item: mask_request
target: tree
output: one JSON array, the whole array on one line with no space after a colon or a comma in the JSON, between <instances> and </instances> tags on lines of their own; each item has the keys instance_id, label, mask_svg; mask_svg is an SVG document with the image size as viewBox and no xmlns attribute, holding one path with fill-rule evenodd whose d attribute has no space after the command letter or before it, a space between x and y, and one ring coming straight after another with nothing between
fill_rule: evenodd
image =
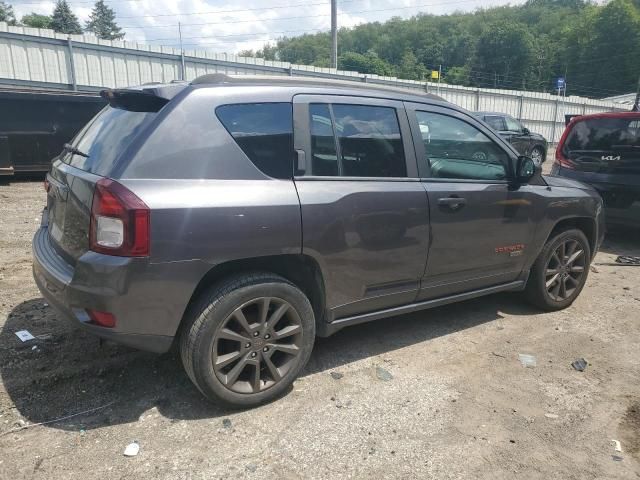
<instances>
[{"instance_id":1,"label":"tree","mask_svg":"<svg viewBox=\"0 0 640 480\"><path fill-rule=\"evenodd\" d=\"M475 72L483 74L476 76L477 85L517 89L526 87L526 79L531 67L534 56L534 38L525 25L506 21L501 21L488 25L478 39L473 64Z\"/></svg>"},{"instance_id":2,"label":"tree","mask_svg":"<svg viewBox=\"0 0 640 480\"><path fill-rule=\"evenodd\" d=\"M393 67L378 56L376 52L370 50L364 55L354 52L347 52L339 56L338 61L338 68L342 70L348 70L357 71L361 73L381 75L382 76L390 76L394 74Z\"/></svg>"},{"instance_id":3,"label":"tree","mask_svg":"<svg viewBox=\"0 0 640 480\"><path fill-rule=\"evenodd\" d=\"M21 20L21 24L28 27L37 28L48 29L52 28L52 17L47 15L43 15L33 12L30 14L24 15Z\"/></svg>"},{"instance_id":4,"label":"tree","mask_svg":"<svg viewBox=\"0 0 640 480\"><path fill-rule=\"evenodd\" d=\"M88 32L92 32L99 38L109 40L117 40L122 39L125 35L117 25L115 21L115 12L103 2L105 0L98 0L95 4L88 21L86 22L85 29Z\"/></svg>"},{"instance_id":5,"label":"tree","mask_svg":"<svg viewBox=\"0 0 640 480\"><path fill-rule=\"evenodd\" d=\"M71 10L66 0L57 0L57 2L52 15L51 28L57 32L67 34L82 34L83 32L77 17Z\"/></svg>"},{"instance_id":6,"label":"tree","mask_svg":"<svg viewBox=\"0 0 640 480\"><path fill-rule=\"evenodd\" d=\"M9 25L16 25L16 20L14 12L12 6L8 4L3 1L0 1L0 22L5 22Z\"/></svg>"},{"instance_id":7,"label":"tree","mask_svg":"<svg viewBox=\"0 0 640 480\"><path fill-rule=\"evenodd\" d=\"M416 57L411 50L407 49L404 53L397 71L397 76L400 78L414 80L424 80L427 70L424 65L418 62Z\"/></svg>"}]
</instances>

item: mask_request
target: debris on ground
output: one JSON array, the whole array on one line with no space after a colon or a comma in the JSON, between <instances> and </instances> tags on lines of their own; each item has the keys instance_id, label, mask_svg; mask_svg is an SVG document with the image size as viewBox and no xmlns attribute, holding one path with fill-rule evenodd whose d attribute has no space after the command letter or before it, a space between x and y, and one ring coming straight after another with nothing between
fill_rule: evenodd
<instances>
[{"instance_id":1,"label":"debris on ground","mask_svg":"<svg viewBox=\"0 0 640 480\"><path fill-rule=\"evenodd\" d=\"M251 464L246 465L246 470L253 473L254 472L257 470L258 466L254 463L249 463Z\"/></svg>"},{"instance_id":2,"label":"debris on ground","mask_svg":"<svg viewBox=\"0 0 640 480\"><path fill-rule=\"evenodd\" d=\"M29 331L25 330L23 330L15 332L15 334L22 342L26 342L35 339L35 338Z\"/></svg>"},{"instance_id":3,"label":"debris on ground","mask_svg":"<svg viewBox=\"0 0 640 480\"><path fill-rule=\"evenodd\" d=\"M338 380L344 377L344 374L337 372L330 372L330 375L333 379Z\"/></svg>"},{"instance_id":4,"label":"debris on ground","mask_svg":"<svg viewBox=\"0 0 640 480\"><path fill-rule=\"evenodd\" d=\"M615 455L612 455L612 459L615 461L619 462L623 461L623 457Z\"/></svg>"},{"instance_id":5,"label":"debris on ground","mask_svg":"<svg viewBox=\"0 0 640 480\"><path fill-rule=\"evenodd\" d=\"M585 370L588 364L586 360L583 358L581 358L576 360L571 364L574 369L581 372Z\"/></svg>"},{"instance_id":6,"label":"debris on ground","mask_svg":"<svg viewBox=\"0 0 640 480\"><path fill-rule=\"evenodd\" d=\"M535 356L534 355L526 354L518 354L519 359L521 363L524 367L527 367L532 368L537 366L537 361Z\"/></svg>"},{"instance_id":7,"label":"debris on ground","mask_svg":"<svg viewBox=\"0 0 640 480\"><path fill-rule=\"evenodd\" d=\"M136 440L128 445L127 446L124 451L124 456L130 457L137 456L139 452L139 444Z\"/></svg>"},{"instance_id":8,"label":"debris on ground","mask_svg":"<svg viewBox=\"0 0 640 480\"><path fill-rule=\"evenodd\" d=\"M640 265L640 256L618 256L615 261L616 263L624 265L631 265L635 266Z\"/></svg>"},{"instance_id":9,"label":"debris on ground","mask_svg":"<svg viewBox=\"0 0 640 480\"><path fill-rule=\"evenodd\" d=\"M618 452L622 452L621 444L620 441L614 439L610 440L614 443L615 451Z\"/></svg>"},{"instance_id":10,"label":"debris on ground","mask_svg":"<svg viewBox=\"0 0 640 480\"><path fill-rule=\"evenodd\" d=\"M595 273L599 273L599 271L596 266L592 265L591 266L590 268L591 272Z\"/></svg>"},{"instance_id":11,"label":"debris on ground","mask_svg":"<svg viewBox=\"0 0 640 480\"><path fill-rule=\"evenodd\" d=\"M379 380L385 381L389 381L393 379L393 375L387 370L377 365L376 370L376 375Z\"/></svg>"},{"instance_id":12,"label":"debris on ground","mask_svg":"<svg viewBox=\"0 0 640 480\"><path fill-rule=\"evenodd\" d=\"M225 429L229 429L232 428L232 423L230 419L226 418L224 420L223 418L222 424Z\"/></svg>"},{"instance_id":13,"label":"debris on ground","mask_svg":"<svg viewBox=\"0 0 640 480\"><path fill-rule=\"evenodd\" d=\"M551 419L556 419L560 417L556 414L549 413L545 413L544 417Z\"/></svg>"},{"instance_id":14,"label":"debris on ground","mask_svg":"<svg viewBox=\"0 0 640 480\"><path fill-rule=\"evenodd\" d=\"M503 355L492 351L491 354L497 357L503 358L505 358L507 357Z\"/></svg>"}]
</instances>

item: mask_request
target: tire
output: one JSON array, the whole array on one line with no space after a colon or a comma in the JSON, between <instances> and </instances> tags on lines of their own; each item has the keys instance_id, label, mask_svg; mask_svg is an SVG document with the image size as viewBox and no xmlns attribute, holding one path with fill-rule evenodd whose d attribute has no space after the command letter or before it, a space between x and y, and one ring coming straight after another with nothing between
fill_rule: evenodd
<instances>
[{"instance_id":1,"label":"tire","mask_svg":"<svg viewBox=\"0 0 640 480\"><path fill-rule=\"evenodd\" d=\"M309 300L301 290L285 279L275 274L256 272L231 277L213 286L196 301L186 317L180 340L180 353L185 370L192 381L209 400L228 407L241 408L253 407L270 401L283 394L296 378L309 359L315 339L315 320L313 310Z\"/></svg>"},{"instance_id":2,"label":"tire","mask_svg":"<svg viewBox=\"0 0 640 480\"><path fill-rule=\"evenodd\" d=\"M577 229L568 229L558 233L548 240L532 267L525 289L525 295L529 302L545 311L554 311L566 308L577 298L585 284L588 275L591 256L589 242L583 232ZM575 255L579 255L571 263L567 262ZM560 249L564 245L565 256Z\"/></svg>"},{"instance_id":3,"label":"tire","mask_svg":"<svg viewBox=\"0 0 640 480\"><path fill-rule=\"evenodd\" d=\"M537 146L532 149L530 156L536 165L536 166L541 165L545 160L545 154L544 150L540 147Z\"/></svg>"}]
</instances>

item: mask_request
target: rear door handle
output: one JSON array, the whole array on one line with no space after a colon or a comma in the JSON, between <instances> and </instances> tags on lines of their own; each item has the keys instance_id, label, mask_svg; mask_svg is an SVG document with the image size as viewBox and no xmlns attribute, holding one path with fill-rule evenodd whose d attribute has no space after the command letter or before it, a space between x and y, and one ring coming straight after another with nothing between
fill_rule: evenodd
<instances>
[{"instance_id":1,"label":"rear door handle","mask_svg":"<svg viewBox=\"0 0 640 480\"><path fill-rule=\"evenodd\" d=\"M459 197L455 197L453 196L451 197L442 198L438 199L438 205L443 206L449 207L450 209L455 210L460 208L466 204L466 199Z\"/></svg>"}]
</instances>

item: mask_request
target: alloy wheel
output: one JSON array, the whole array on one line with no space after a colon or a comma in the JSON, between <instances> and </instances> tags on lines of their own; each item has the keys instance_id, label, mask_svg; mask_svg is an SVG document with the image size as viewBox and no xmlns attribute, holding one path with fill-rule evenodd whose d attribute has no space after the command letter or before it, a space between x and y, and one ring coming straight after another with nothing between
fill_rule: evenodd
<instances>
[{"instance_id":1,"label":"alloy wheel","mask_svg":"<svg viewBox=\"0 0 640 480\"><path fill-rule=\"evenodd\" d=\"M222 384L233 392L251 394L263 391L271 387L281 380L296 362L301 353L303 332L301 319L293 306L285 300L274 297L259 297L243 304L237 308L225 319L217 333L214 341L212 354L214 372Z\"/></svg>"},{"instance_id":2,"label":"alloy wheel","mask_svg":"<svg viewBox=\"0 0 640 480\"><path fill-rule=\"evenodd\" d=\"M572 296L583 280L583 276L585 275L586 263L585 253L578 241L573 239L566 239L553 251L547 263L545 273L546 289L549 296L556 301L562 301Z\"/></svg>"},{"instance_id":3,"label":"alloy wheel","mask_svg":"<svg viewBox=\"0 0 640 480\"><path fill-rule=\"evenodd\" d=\"M541 165L542 161L542 153L539 149L535 148L534 148L531 153L531 158L536 166L537 166Z\"/></svg>"}]
</instances>

